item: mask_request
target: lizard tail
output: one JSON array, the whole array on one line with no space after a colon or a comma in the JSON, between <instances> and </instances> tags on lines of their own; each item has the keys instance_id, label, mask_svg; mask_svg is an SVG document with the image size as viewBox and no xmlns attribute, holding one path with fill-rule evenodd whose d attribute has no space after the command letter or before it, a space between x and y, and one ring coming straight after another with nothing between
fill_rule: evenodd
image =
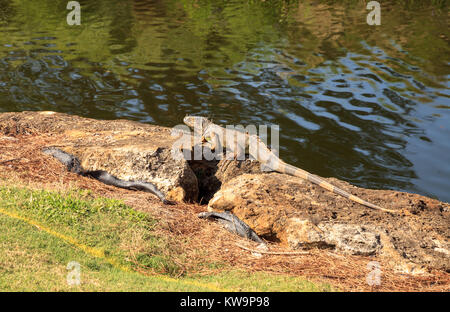
<instances>
[{"instance_id":1,"label":"lizard tail","mask_svg":"<svg viewBox=\"0 0 450 312\"><path fill-rule=\"evenodd\" d=\"M336 194L338 194L353 201L361 204L370 208L384 211L394 213L397 211L380 207L364 200L341 189L331 184L317 176L310 173L306 171L296 167L283 162L278 164L277 171L281 172L304 179L318 185L327 190Z\"/></svg>"}]
</instances>

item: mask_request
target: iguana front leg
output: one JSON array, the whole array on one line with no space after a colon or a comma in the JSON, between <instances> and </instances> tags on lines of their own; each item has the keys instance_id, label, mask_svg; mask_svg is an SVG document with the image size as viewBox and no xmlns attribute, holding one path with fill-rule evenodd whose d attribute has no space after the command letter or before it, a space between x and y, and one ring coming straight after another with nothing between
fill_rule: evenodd
<instances>
[{"instance_id":1,"label":"iguana front leg","mask_svg":"<svg viewBox=\"0 0 450 312\"><path fill-rule=\"evenodd\" d=\"M215 132L211 132L208 140L205 138L204 137L205 142L209 142L209 148L210 146L211 151L215 151L217 147L218 147L220 143L219 141L219 137L217 136Z\"/></svg>"},{"instance_id":2,"label":"iguana front leg","mask_svg":"<svg viewBox=\"0 0 450 312\"><path fill-rule=\"evenodd\" d=\"M224 145L221 141L222 136L221 136L211 129L208 129L203 135L202 140L203 138L203 141L208 143L208 146L213 152L217 150L220 150Z\"/></svg>"}]
</instances>

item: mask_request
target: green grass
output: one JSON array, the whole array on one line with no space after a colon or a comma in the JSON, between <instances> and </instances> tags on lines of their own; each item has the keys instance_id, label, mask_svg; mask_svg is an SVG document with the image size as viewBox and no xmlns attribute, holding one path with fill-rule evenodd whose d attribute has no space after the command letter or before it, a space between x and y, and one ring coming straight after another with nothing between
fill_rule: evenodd
<instances>
[{"instance_id":1,"label":"green grass","mask_svg":"<svg viewBox=\"0 0 450 312\"><path fill-rule=\"evenodd\" d=\"M131 263L126 258L139 259L139 264L148 265L159 272L177 274L179 270L178 266L170 259L169 255L163 255L167 249L164 240L152 235L152 229L156 222L147 215L139 212L127 206L122 202L115 200L103 198L93 198L88 191L70 191L63 195L42 190L32 191L26 189L10 187L8 188L0 188L0 207L6 207L8 210L37 221L49 227L54 231L70 237L82 242L86 246L97 249L107 257L112 259L121 266L132 268Z\"/></svg>"},{"instance_id":2,"label":"green grass","mask_svg":"<svg viewBox=\"0 0 450 312\"><path fill-rule=\"evenodd\" d=\"M136 211L120 201L102 198L93 198L89 192L81 191L69 191L63 194L40 190L32 190L14 187L0 187L0 229L0 291L199 291L224 290L247 291L329 291L333 290L329 285L313 283L301 278L263 273L250 273L230 269L214 276L185 275L175 278L182 271L173 259L175 251L171 251L165 238L154 234L155 220L145 214ZM81 284L72 286L67 283L67 264L72 261L78 262L81 268L80 277ZM163 274L155 276L144 275L135 271L137 262L140 267L145 266ZM220 263L208 263L209 266L227 266ZM177 253L178 263L184 256Z\"/></svg>"}]
</instances>

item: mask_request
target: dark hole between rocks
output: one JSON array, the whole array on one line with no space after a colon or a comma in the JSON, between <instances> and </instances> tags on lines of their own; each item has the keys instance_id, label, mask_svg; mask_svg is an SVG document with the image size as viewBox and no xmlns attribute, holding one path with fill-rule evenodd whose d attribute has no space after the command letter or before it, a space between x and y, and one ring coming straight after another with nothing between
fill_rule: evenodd
<instances>
[{"instance_id":1,"label":"dark hole between rocks","mask_svg":"<svg viewBox=\"0 0 450 312\"><path fill-rule=\"evenodd\" d=\"M198 203L201 205L207 205L209 202L220 189L223 183L227 182L236 177L242 174L249 173L261 173L259 162L247 160L242 161L232 160L217 160L209 161L204 159L202 160L192 160L187 162L197 177L199 190ZM275 235L265 235L261 237L268 241L276 243L281 243L280 239Z\"/></svg>"},{"instance_id":2,"label":"dark hole between rocks","mask_svg":"<svg viewBox=\"0 0 450 312\"><path fill-rule=\"evenodd\" d=\"M216 175L218 168L219 161L217 160L207 161L209 160L192 160L187 162L198 179L198 184L199 191L198 200L199 205L207 205L214 195L221 187L222 183Z\"/></svg>"},{"instance_id":3,"label":"dark hole between rocks","mask_svg":"<svg viewBox=\"0 0 450 312\"><path fill-rule=\"evenodd\" d=\"M198 181L199 194L198 199L198 203L202 205L207 205L209 202L220 189L223 184L242 174L251 173L262 173L260 163L257 161L252 161L247 158L246 160L228 160L224 159L218 160L208 160L204 159L200 160L191 160L187 162L196 176Z\"/></svg>"}]
</instances>

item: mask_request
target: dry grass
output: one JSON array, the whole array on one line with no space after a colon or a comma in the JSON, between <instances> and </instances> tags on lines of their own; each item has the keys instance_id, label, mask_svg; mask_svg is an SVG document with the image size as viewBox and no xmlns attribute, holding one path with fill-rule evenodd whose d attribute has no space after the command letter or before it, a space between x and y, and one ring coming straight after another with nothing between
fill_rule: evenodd
<instances>
[{"instance_id":1,"label":"dry grass","mask_svg":"<svg viewBox=\"0 0 450 312\"><path fill-rule=\"evenodd\" d=\"M60 137L47 135L26 135L13 138L0 137L0 183L15 184L35 189L62 190L69 188L90 189L94 195L119 199L136 209L150 214L159 221L156 231L159 235L166 238L169 246L167 254L188 273L205 275L216 274L231 267L251 272L265 272L295 276L302 276L318 282L325 282L345 291L450 291L450 273L433 270L423 276L397 274L392 267L381 259L370 257L337 255L325 250L312 249L308 255L264 255L258 258L237 246L236 242L254 249L254 244L230 233L217 224L197 218L197 213L206 209L202 205L181 203L173 206L163 206L156 197L147 193L130 191L105 185L98 181L67 172L59 162L41 153L40 149L61 139ZM372 261L379 261L382 270L381 285L373 288L367 284L366 277L368 273L367 264ZM126 249L137 250L141 244L137 241L130 241ZM271 251L286 251L283 247L273 243L269 245ZM137 232L136 239L140 239Z\"/></svg>"}]
</instances>

